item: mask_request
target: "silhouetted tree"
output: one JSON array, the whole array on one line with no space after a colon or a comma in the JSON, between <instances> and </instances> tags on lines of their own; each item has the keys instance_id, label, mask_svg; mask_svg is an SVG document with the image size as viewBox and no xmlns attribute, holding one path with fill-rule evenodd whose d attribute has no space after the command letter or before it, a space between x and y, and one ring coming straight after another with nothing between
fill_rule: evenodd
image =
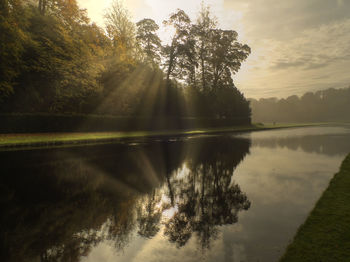
<instances>
[{"instance_id":1,"label":"silhouetted tree","mask_svg":"<svg viewBox=\"0 0 350 262\"><path fill-rule=\"evenodd\" d=\"M141 47L146 56L144 60L146 63L150 63L152 66L159 65L160 61L161 41L156 32L159 28L159 27L155 22L154 20L150 19L143 19L136 24L137 26L137 40L138 40Z\"/></svg>"},{"instance_id":2,"label":"silhouetted tree","mask_svg":"<svg viewBox=\"0 0 350 262\"><path fill-rule=\"evenodd\" d=\"M200 67L199 71L200 77L196 78L201 80L201 85L202 91L205 91L210 78L208 74L209 69L207 63L210 58L211 54L210 41L211 41L210 36L211 31L214 30L217 25L217 19L211 15L210 11L209 6L205 6L202 2L200 13L199 11L198 17L196 23L193 27L193 32L196 37L196 41L197 45L196 44L197 53L199 57L199 63Z\"/></svg>"},{"instance_id":3,"label":"silhouetted tree","mask_svg":"<svg viewBox=\"0 0 350 262\"><path fill-rule=\"evenodd\" d=\"M172 26L175 30L175 31L171 39L171 43L165 46L163 51L165 55L165 64L166 78L168 82L172 75L175 77L180 74L182 69L179 67L179 63L180 57L185 55L186 46L187 42L187 38L190 32L190 19L186 13L182 10L178 9L175 13L171 14L169 18L162 23L167 26Z\"/></svg>"}]
</instances>

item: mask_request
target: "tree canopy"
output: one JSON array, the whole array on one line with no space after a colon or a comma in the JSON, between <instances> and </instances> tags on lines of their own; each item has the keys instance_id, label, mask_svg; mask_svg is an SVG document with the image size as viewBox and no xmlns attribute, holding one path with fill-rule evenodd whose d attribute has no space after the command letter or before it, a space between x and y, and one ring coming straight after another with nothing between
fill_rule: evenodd
<instances>
[{"instance_id":1,"label":"tree canopy","mask_svg":"<svg viewBox=\"0 0 350 262\"><path fill-rule=\"evenodd\" d=\"M138 116L147 114L151 116L198 117L250 117L249 103L233 83L232 77L250 53L249 46L237 42L237 33L232 30L223 30L217 27L216 19L211 13L209 8L203 5L194 23L183 10L178 9L163 22L165 26L173 28L170 43L162 43L158 33L159 27L153 19L145 18L136 23L131 20L129 12L120 1L115 0L105 14L105 29L90 22L85 10L80 8L76 0L38 0L29 2L18 0L0 0L0 35L3 40L0 46L0 112L9 112L84 113L107 114L122 116Z\"/></svg>"}]
</instances>

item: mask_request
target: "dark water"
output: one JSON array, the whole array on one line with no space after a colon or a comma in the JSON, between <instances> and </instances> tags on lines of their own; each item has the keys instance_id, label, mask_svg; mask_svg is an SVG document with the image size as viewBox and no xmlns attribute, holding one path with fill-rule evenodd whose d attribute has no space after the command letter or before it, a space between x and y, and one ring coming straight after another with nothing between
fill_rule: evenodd
<instances>
[{"instance_id":1,"label":"dark water","mask_svg":"<svg viewBox=\"0 0 350 262\"><path fill-rule=\"evenodd\" d=\"M40 150L0 153L1 172L0 189L1 221L0 226L1 255L0 261L191 261L277 261L299 226L304 220L338 168L346 154L350 152L350 129L346 127L324 127L320 128L304 128L247 133L239 135L207 136L162 140L142 140L121 144L68 149Z\"/></svg>"}]
</instances>

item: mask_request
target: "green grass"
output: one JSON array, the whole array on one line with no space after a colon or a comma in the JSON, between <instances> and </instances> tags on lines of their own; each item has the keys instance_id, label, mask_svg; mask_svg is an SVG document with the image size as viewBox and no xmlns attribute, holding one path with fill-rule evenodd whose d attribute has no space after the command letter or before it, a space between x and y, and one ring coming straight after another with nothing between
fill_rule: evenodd
<instances>
[{"instance_id":1,"label":"green grass","mask_svg":"<svg viewBox=\"0 0 350 262\"><path fill-rule=\"evenodd\" d=\"M299 229L293 241L288 247L285 254L280 261L283 262L295 261L300 262L343 262L350 261L350 153L342 164L340 170L331 181L328 187L313 209L306 221Z\"/></svg>"},{"instance_id":2,"label":"green grass","mask_svg":"<svg viewBox=\"0 0 350 262\"><path fill-rule=\"evenodd\" d=\"M267 125L256 124L248 126L239 126L223 128L206 128L191 130L178 130L156 131L146 131L124 132L96 132L76 133L72 132L66 133L37 133L29 134L31 133L19 134L0 134L0 150L26 149L31 148L71 146L85 144L108 143L120 141L122 139L127 139L147 137L176 136L183 136L201 134L211 134L231 132L235 132L254 131L275 129L282 128L298 127L314 125L315 124L289 124Z\"/></svg>"}]
</instances>

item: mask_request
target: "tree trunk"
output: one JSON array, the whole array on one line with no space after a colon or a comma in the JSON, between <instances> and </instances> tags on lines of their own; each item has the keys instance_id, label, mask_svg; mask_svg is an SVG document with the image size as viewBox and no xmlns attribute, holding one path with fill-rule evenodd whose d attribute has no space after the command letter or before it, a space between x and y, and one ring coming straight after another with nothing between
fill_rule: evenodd
<instances>
[{"instance_id":1,"label":"tree trunk","mask_svg":"<svg viewBox=\"0 0 350 262\"><path fill-rule=\"evenodd\" d=\"M47 6L47 0L42 0L43 5L42 8L42 14L45 14Z\"/></svg>"},{"instance_id":2,"label":"tree trunk","mask_svg":"<svg viewBox=\"0 0 350 262\"><path fill-rule=\"evenodd\" d=\"M39 12L43 15L44 15L47 7L47 0L39 0L38 6Z\"/></svg>"},{"instance_id":3,"label":"tree trunk","mask_svg":"<svg viewBox=\"0 0 350 262\"><path fill-rule=\"evenodd\" d=\"M202 77L202 88L204 92L205 89L205 76L204 61L204 54L203 56L204 50L204 42L202 39L201 50L201 61Z\"/></svg>"}]
</instances>

